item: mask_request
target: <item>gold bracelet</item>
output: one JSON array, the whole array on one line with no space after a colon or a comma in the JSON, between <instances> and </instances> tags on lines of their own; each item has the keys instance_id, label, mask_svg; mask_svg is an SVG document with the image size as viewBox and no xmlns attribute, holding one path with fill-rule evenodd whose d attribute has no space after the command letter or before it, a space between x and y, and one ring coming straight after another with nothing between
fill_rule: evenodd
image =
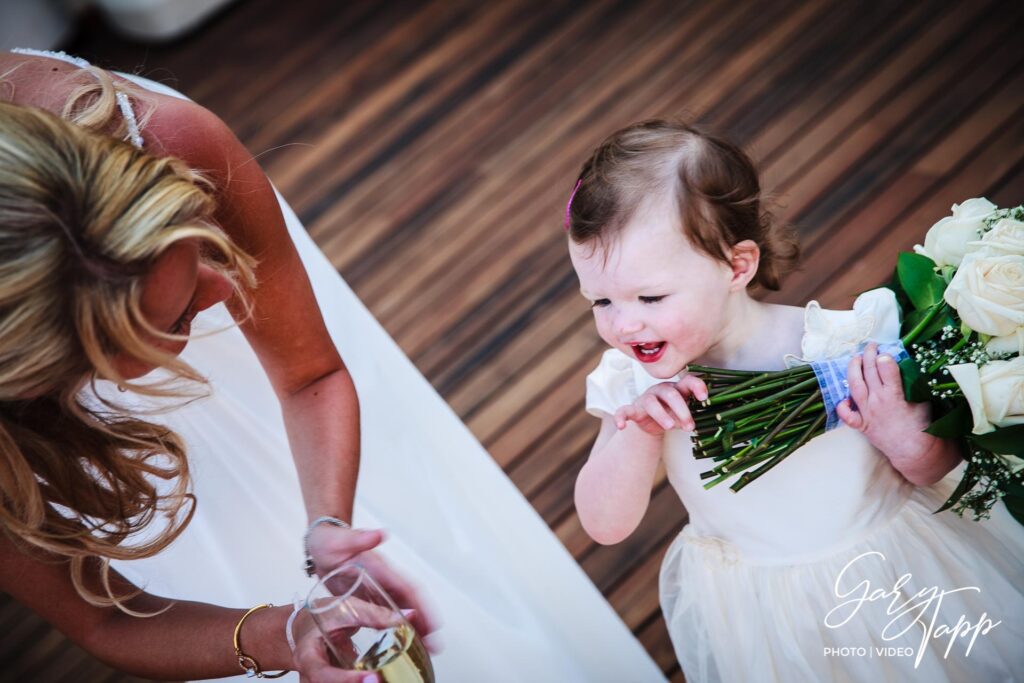
<instances>
[{"instance_id":1,"label":"gold bracelet","mask_svg":"<svg viewBox=\"0 0 1024 683\"><path fill-rule=\"evenodd\" d=\"M240 641L240 635L243 624L248 617L261 609L274 607L272 604L267 603L258 605L248 610L239 620L234 630L233 639L234 650L239 664L245 672L247 677L265 678L272 679L282 677L290 671L284 670L274 673L266 673L262 671L258 662L251 656L244 653Z\"/></svg>"}]
</instances>

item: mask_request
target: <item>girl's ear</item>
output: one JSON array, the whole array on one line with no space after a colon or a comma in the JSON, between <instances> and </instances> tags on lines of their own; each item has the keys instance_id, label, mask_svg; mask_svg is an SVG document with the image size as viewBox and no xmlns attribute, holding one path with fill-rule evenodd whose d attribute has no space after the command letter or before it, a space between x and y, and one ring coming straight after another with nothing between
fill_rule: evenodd
<instances>
[{"instance_id":1,"label":"girl's ear","mask_svg":"<svg viewBox=\"0 0 1024 683\"><path fill-rule=\"evenodd\" d=\"M760 251L758 245L752 240L743 240L732 246L729 251L729 259L732 271L732 277L730 283L730 288L733 292L745 289L755 276L759 265Z\"/></svg>"}]
</instances>

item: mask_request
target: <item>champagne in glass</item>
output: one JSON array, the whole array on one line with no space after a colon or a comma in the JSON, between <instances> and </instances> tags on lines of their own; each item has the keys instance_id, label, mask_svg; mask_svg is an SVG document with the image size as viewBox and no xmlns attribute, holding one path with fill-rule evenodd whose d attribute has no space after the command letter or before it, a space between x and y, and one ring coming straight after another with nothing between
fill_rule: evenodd
<instances>
[{"instance_id":1,"label":"champagne in glass","mask_svg":"<svg viewBox=\"0 0 1024 683\"><path fill-rule=\"evenodd\" d=\"M324 638L332 661L341 668L377 673L383 683L434 683L432 664L419 636L391 598L358 563L351 562L342 565L325 575L311 591L306 603L309 612Z\"/></svg>"}]
</instances>

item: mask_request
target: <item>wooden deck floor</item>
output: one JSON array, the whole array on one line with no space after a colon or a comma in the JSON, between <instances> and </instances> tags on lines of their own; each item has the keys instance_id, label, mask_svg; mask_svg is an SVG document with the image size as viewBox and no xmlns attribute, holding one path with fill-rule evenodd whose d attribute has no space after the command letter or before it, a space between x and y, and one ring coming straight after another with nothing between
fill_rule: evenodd
<instances>
[{"instance_id":1,"label":"wooden deck floor","mask_svg":"<svg viewBox=\"0 0 1024 683\"><path fill-rule=\"evenodd\" d=\"M195 36L165 47L139 47L95 28L68 48L103 66L141 73L174 86L219 114L252 150L338 270L514 481L673 680L682 680L657 604L657 571L663 552L685 521L686 513L662 476L641 529L617 547L598 547L583 534L572 504L572 485L598 425L582 411L583 380L602 350L566 256L561 219L579 165L591 147L619 126L651 116L685 116L728 134L753 153L785 219L797 225L805 250L805 266L772 301L847 307L856 293L885 280L900 249L908 249L955 202L982 195L1001 205L1024 201L1024 4L986 0L967 2L703 2L674 0L353 2L248 0L236 4ZM54 636L26 627L17 636L46 662L33 670L27 648L4 635L2 674L34 671L39 680L123 680L92 669L74 675ZM9 604L0 611L0 632L23 618Z\"/></svg>"}]
</instances>

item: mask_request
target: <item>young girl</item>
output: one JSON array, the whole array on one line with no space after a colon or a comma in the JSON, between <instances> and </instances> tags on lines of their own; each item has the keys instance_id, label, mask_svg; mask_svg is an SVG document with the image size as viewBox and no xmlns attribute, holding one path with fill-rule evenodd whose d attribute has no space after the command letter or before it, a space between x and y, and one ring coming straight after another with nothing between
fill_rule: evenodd
<instances>
[{"instance_id":1,"label":"young girl","mask_svg":"<svg viewBox=\"0 0 1024 683\"><path fill-rule=\"evenodd\" d=\"M609 136L584 165L567 211L570 255L584 296L592 302L598 333L611 347L587 380L587 410L603 420L596 443L576 482L575 501L583 527L600 544L619 543L636 529L646 509L659 459L689 513L689 522L667 552L660 576L661 606L680 662L689 681L792 681L1013 680L1024 664L1024 534L1002 507L982 524L949 513L934 514L958 479L949 473L962 459L956 444L922 433L929 419L927 406L905 402L897 364L872 344L898 338L898 313L894 297L885 289L861 295L851 312L822 311L814 301L804 309L758 302L747 291L757 285L773 290L798 255L795 240L762 210L758 177L747 155L729 143L683 124L651 120ZM685 373L688 363L738 369L782 369L788 360L812 360L863 349L850 365L851 402L843 402L836 411L846 425L818 437L738 495L725 486L704 490L699 474L707 467L691 454L689 400L708 397L703 382Z\"/></svg>"}]
</instances>

